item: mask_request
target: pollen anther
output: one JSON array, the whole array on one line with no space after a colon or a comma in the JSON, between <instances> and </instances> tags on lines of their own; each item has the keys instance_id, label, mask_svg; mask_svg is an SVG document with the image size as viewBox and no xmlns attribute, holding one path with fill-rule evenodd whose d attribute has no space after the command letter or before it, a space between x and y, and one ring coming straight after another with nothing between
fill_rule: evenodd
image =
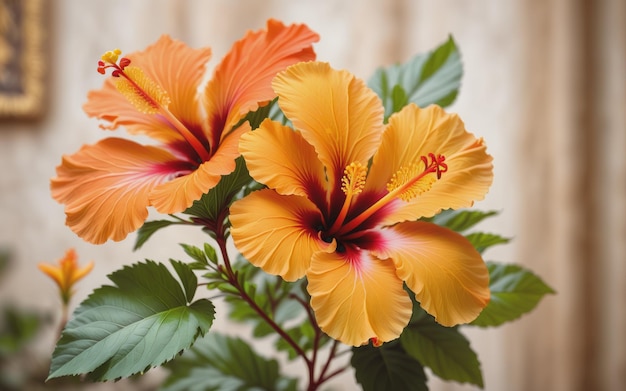
<instances>
[{"instance_id":1,"label":"pollen anther","mask_svg":"<svg viewBox=\"0 0 626 391\"><path fill-rule=\"evenodd\" d=\"M365 185L365 181L367 173L367 167L363 166L360 162L353 162L346 167L344 171L344 175L342 178L342 184L341 188L344 193L354 195L359 194L363 189Z\"/></svg>"},{"instance_id":2,"label":"pollen anther","mask_svg":"<svg viewBox=\"0 0 626 391\"><path fill-rule=\"evenodd\" d=\"M401 167L392 177L386 186L389 192L396 192L397 197L407 202L419 195L424 193L429 190L436 181L441 178L442 174L448 171L448 166L444 163L445 156L431 153L427 156L421 156L418 160ZM432 173L436 175L427 175Z\"/></svg>"},{"instance_id":3,"label":"pollen anther","mask_svg":"<svg viewBox=\"0 0 626 391\"><path fill-rule=\"evenodd\" d=\"M116 87L136 108L139 111L146 114L153 114L159 112L159 106L167 107L170 102L170 100L165 90L146 75L140 68L130 66L124 71L125 77L117 81Z\"/></svg>"},{"instance_id":4,"label":"pollen anther","mask_svg":"<svg viewBox=\"0 0 626 391\"><path fill-rule=\"evenodd\" d=\"M114 49L116 50L106 52L101 56L101 60L107 63L116 64L120 54L122 53L120 49Z\"/></svg>"},{"instance_id":5,"label":"pollen anther","mask_svg":"<svg viewBox=\"0 0 626 391\"><path fill-rule=\"evenodd\" d=\"M166 90L154 80L144 73L142 69L136 66L130 66L131 60L126 57L120 58L121 50L117 49L104 53L98 63L97 71L102 74L106 74L106 69L112 69L111 76L116 78L115 86L141 114L161 114L165 120L175 128L191 146L198 155L199 161L208 161L211 157L210 151L176 116L169 111L168 107L171 102L170 98Z\"/></svg>"}]
</instances>

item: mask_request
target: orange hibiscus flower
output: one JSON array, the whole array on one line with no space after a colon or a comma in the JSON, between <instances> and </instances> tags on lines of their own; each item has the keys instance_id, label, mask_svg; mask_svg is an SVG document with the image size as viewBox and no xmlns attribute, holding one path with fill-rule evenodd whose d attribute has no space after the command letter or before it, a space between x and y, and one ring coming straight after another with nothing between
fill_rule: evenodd
<instances>
[{"instance_id":1,"label":"orange hibiscus flower","mask_svg":"<svg viewBox=\"0 0 626 391\"><path fill-rule=\"evenodd\" d=\"M383 108L377 95L347 71L333 70L328 64L309 62L294 65L278 75L273 82L280 106L296 130L266 119L258 129L241 136L240 150L253 177L268 187L234 203L231 208L232 235L236 246L251 262L268 272L292 281L306 276L313 309L319 325L328 335L349 345L362 345L371 340L378 344L397 338L412 316L412 302L403 287L403 282L414 292L422 307L442 325L449 326L472 321L489 302L488 271L480 255L463 236L440 226L416 220L434 215L443 209L467 207L485 195L492 181L492 161L483 142L466 131L461 120L437 106L421 108L411 104L389 118L388 126L383 124Z\"/></svg>"},{"instance_id":2,"label":"orange hibiscus flower","mask_svg":"<svg viewBox=\"0 0 626 391\"><path fill-rule=\"evenodd\" d=\"M107 52L99 63L98 72L105 73L111 69L112 75L100 90L90 92L84 108L87 114L109 122L105 129L114 129L122 125L132 134L146 135L156 141L157 145L144 145L123 138L107 138L93 145L84 146L75 154L63 157L61 165L57 167L57 177L51 180L52 198L65 205L66 223L74 232L87 241L99 244L111 239L118 242L145 223L150 205L162 213L169 214L182 212L218 183L221 177L234 171L240 135L251 129L247 122L241 123L243 116L276 97L269 84L277 72L297 62L313 60L315 55L311 45L319 36L303 25L286 26L276 20L269 20L265 31L250 32L235 44L215 70L212 79L200 90L211 53L209 48L193 49L165 35L144 51L130 54L120 59L120 50Z\"/></svg>"},{"instance_id":3,"label":"orange hibiscus flower","mask_svg":"<svg viewBox=\"0 0 626 391\"><path fill-rule=\"evenodd\" d=\"M79 269L76 252L73 248L66 251L65 257L58 261L58 266L44 263L39 263L38 268L55 281L59 288L62 300L65 306L68 304L73 293L72 289L75 283L87 275L93 269L94 265L93 261L91 261L85 266Z\"/></svg>"}]
</instances>

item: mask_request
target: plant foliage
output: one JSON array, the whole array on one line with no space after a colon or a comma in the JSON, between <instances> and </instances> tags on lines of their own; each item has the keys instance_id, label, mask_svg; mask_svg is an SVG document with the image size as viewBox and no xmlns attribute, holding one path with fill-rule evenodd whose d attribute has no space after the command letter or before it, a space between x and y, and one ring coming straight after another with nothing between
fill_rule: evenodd
<instances>
[{"instance_id":1,"label":"plant foliage","mask_svg":"<svg viewBox=\"0 0 626 391\"><path fill-rule=\"evenodd\" d=\"M65 328L54 352L49 379L68 375L87 374L94 380L111 380L136 374L169 361L180 351L189 347L199 335L204 335L212 325L214 314L213 304L205 298L191 302L195 289L195 275L181 263L173 263L183 285L177 281L163 264L147 261L125 267L108 276L115 286L103 286L93 292L79 307Z\"/></svg>"}]
</instances>

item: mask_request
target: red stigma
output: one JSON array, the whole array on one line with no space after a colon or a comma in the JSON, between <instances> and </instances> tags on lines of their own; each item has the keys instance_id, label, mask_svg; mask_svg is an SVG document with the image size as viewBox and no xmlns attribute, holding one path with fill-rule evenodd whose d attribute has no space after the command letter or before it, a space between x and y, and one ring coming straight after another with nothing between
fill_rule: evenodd
<instances>
[{"instance_id":1,"label":"red stigma","mask_svg":"<svg viewBox=\"0 0 626 391\"><path fill-rule=\"evenodd\" d=\"M440 154L436 156L432 153L428 153L428 157L424 156L421 156L421 160L422 160L426 167L425 172L436 172L437 179L441 179L441 174L447 172L448 168L447 164L445 162L445 156ZM430 157L430 163L428 160Z\"/></svg>"},{"instance_id":2,"label":"red stigma","mask_svg":"<svg viewBox=\"0 0 626 391\"><path fill-rule=\"evenodd\" d=\"M119 62L119 66L122 70L126 67L131 63L131 60L125 57L123 57Z\"/></svg>"},{"instance_id":3,"label":"red stigma","mask_svg":"<svg viewBox=\"0 0 626 391\"><path fill-rule=\"evenodd\" d=\"M97 71L101 74L106 74L106 69L112 68L113 70L111 75L114 77L119 77L123 74L123 70L131 63L131 60L125 57L120 59L119 64L110 62L106 62L102 60L98 60L98 66Z\"/></svg>"}]
</instances>

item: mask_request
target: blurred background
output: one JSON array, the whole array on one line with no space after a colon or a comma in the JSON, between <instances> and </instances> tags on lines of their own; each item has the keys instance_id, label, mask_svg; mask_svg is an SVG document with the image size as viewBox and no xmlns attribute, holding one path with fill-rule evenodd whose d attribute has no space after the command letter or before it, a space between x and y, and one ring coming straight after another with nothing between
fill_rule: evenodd
<instances>
[{"instance_id":1,"label":"blurred background","mask_svg":"<svg viewBox=\"0 0 626 391\"><path fill-rule=\"evenodd\" d=\"M108 279L104 276L126 264L147 258L159 261L185 256L177 243L202 244L206 237L195 229L174 228L158 232L145 248L133 253L134 233L122 242L96 246L83 242L65 226L63 207L51 199L48 186L62 155L75 152L82 144L95 142L107 134L81 111L88 91L100 87L104 80L96 71L96 63L104 51L119 48L126 52L142 50L165 32L193 47L212 46L212 67L246 30L263 28L268 18L307 24L322 36L315 48L319 58L367 80L377 67L408 60L414 54L432 49L452 34L460 47L464 65L463 85L457 100L450 110L459 114L470 131L484 138L495 161L495 181L485 201L475 204L479 209L501 211L500 215L483 224L480 228L514 238L513 243L487 251L485 259L521 264L531 269L558 292L545 298L534 312L496 329L472 329L467 331L482 363L486 390L620 390L626 385L626 4L623 0L443 0L437 1L399 0L349 2L338 0L99 0L0 0L0 35L11 36L24 14L15 15L6 10L29 3L43 6L37 13L44 60L28 65L44 76L43 89L33 92L44 100L12 106L13 114L4 112L0 122L0 249L10 254L11 262L0 283L0 308L10 305L45 316L49 325L28 347L29 361L15 363L15 371L47 371L61 309L55 285L36 268L37 262L56 262L70 246L77 250L81 264L94 259L95 270L79 283L73 307ZM160 380L158 372L140 382L116 382L114 389L149 389ZM431 390L475 390L467 386L430 380ZM335 390L355 389L351 372L331 383ZM240 332L228 325L218 307L215 328L230 333ZM0 65L10 63L7 49L0 46Z\"/></svg>"}]
</instances>

